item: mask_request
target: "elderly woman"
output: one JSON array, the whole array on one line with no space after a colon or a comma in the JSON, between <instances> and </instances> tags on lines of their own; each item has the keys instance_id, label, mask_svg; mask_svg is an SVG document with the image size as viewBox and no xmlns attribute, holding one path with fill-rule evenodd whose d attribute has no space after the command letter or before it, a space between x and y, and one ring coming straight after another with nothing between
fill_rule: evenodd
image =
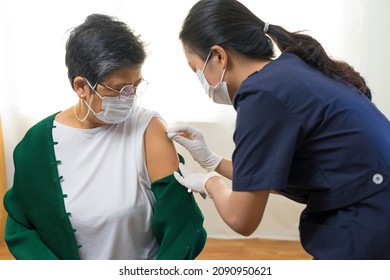
<instances>
[{"instance_id":1,"label":"elderly woman","mask_svg":"<svg viewBox=\"0 0 390 280\"><path fill-rule=\"evenodd\" d=\"M176 181L172 173L178 169L179 159L172 141L165 135L166 126L158 114L136 105L136 97L142 93L147 83L142 76L142 66L146 57L143 43L129 28L126 24L108 16L95 14L90 16L80 25L71 31L66 47L66 62L70 83L79 99L76 105L46 118L30 129L16 148L14 154L15 171L13 187L7 192L4 201L8 214L5 237L9 249L16 259L194 259L204 246L206 234L203 225L203 217L192 195Z\"/></svg>"}]
</instances>

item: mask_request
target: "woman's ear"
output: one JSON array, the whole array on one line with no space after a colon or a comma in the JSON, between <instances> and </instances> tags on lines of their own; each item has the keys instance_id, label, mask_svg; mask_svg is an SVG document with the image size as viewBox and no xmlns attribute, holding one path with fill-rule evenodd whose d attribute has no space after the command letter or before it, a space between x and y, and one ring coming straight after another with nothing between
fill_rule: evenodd
<instances>
[{"instance_id":1,"label":"woman's ear","mask_svg":"<svg viewBox=\"0 0 390 280\"><path fill-rule=\"evenodd\" d=\"M74 90L80 98L85 98L88 93L90 92L90 88L84 77L78 76L74 78L73 82L73 86Z\"/></svg>"},{"instance_id":2,"label":"woman's ear","mask_svg":"<svg viewBox=\"0 0 390 280\"><path fill-rule=\"evenodd\" d=\"M225 49L218 45L215 45L211 47L212 56L215 57L217 57L218 61L222 66L223 69L226 69L227 67L228 59L228 55Z\"/></svg>"}]
</instances>

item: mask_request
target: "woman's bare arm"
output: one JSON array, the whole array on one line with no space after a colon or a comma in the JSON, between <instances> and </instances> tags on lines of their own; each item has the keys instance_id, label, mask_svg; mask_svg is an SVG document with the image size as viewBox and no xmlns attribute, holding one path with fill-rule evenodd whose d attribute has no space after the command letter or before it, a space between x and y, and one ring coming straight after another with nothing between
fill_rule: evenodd
<instances>
[{"instance_id":1,"label":"woman's bare arm","mask_svg":"<svg viewBox=\"0 0 390 280\"><path fill-rule=\"evenodd\" d=\"M145 150L146 158L146 164L148 169L149 175L151 182L158 180L172 174L173 172L178 170L179 161L176 149L172 140L167 137L166 130L166 125L161 119L157 118L153 118L150 123L146 130L144 137Z\"/></svg>"}]
</instances>

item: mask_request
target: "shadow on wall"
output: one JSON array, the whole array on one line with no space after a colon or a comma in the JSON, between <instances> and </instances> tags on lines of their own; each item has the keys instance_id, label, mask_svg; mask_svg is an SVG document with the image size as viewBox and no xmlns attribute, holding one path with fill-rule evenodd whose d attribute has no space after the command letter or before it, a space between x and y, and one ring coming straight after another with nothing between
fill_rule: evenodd
<instances>
[{"instance_id":1,"label":"shadow on wall","mask_svg":"<svg viewBox=\"0 0 390 280\"><path fill-rule=\"evenodd\" d=\"M261 238L287 240L299 240L298 224L300 214L304 207L282 196L276 195L271 195L269 199L263 219L261 224L255 232L249 238ZM226 158L231 159L234 149L233 134L235 125L234 120L222 123L210 122L177 122L173 125L189 125L194 127L203 131L205 135L207 143L212 151ZM205 227L208 233L208 237L215 238L228 238L232 239L239 238L247 238L236 233L227 226L219 215L212 200L208 198L204 199L199 195L194 195L205 218ZM191 170L197 172L206 172L192 158L190 154L181 146L175 143L177 150L185 159L187 167ZM225 179L226 183L231 187L231 180Z\"/></svg>"}]
</instances>

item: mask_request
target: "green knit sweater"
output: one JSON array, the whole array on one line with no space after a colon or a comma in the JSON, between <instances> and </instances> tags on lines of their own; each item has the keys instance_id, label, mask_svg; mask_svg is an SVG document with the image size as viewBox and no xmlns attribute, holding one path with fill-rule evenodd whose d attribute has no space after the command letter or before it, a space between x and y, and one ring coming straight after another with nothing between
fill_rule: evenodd
<instances>
[{"instance_id":1,"label":"green knit sweater","mask_svg":"<svg viewBox=\"0 0 390 280\"><path fill-rule=\"evenodd\" d=\"M78 248L70 221L65 209L64 200L57 168L58 163L55 157L54 148L55 143L52 137L54 114L32 127L14 150L14 159L15 169L13 186L8 190L4 198L4 206L8 213L5 234L5 240L10 251L16 259L61 259L66 260L79 259ZM177 260L182 259L195 259L204 247L207 235L203 225L203 216L192 194L175 180L175 176L171 175L152 183L152 190L156 199L152 224L155 235L160 247L157 259ZM181 155L179 159L183 162Z\"/></svg>"}]
</instances>

